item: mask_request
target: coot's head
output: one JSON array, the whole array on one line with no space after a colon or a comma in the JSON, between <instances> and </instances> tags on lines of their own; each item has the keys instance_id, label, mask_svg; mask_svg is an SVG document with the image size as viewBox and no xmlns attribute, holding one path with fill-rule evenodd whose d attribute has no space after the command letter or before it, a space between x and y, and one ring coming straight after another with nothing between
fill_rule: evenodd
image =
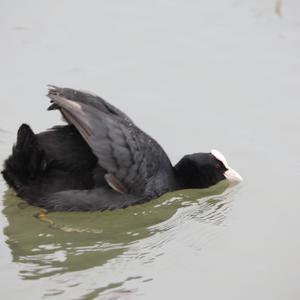
<instances>
[{"instance_id":1,"label":"coot's head","mask_svg":"<svg viewBox=\"0 0 300 300\"><path fill-rule=\"evenodd\" d=\"M221 181L227 179L231 183L237 183L242 181L242 177L234 170L230 168L223 154L216 150L213 150L209 153L197 153L184 156L177 164L175 168L178 180L182 188L206 188L216 184Z\"/></svg>"}]
</instances>

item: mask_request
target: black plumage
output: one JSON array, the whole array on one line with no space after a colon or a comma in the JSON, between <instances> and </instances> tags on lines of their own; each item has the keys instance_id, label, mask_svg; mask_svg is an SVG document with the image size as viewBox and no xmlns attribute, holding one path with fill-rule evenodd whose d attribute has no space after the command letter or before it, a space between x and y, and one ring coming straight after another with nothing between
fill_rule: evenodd
<instances>
[{"instance_id":1,"label":"black plumage","mask_svg":"<svg viewBox=\"0 0 300 300\"><path fill-rule=\"evenodd\" d=\"M226 173L229 169L226 162L212 153L198 153L185 156L174 168L165 152L155 140L138 128L128 116L98 96L89 93L66 88L51 87L48 94L51 104L48 110L59 110L69 125L63 126L56 126L42 133L34 134L30 127L24 123L19 129L17 139L11 155L4 163L3 177L19 196L31 204L55 211L62 210L101 210L121 208L147 201L173 190L191 188L206 188L226 178Z\"/></svg>"}]
</instances>

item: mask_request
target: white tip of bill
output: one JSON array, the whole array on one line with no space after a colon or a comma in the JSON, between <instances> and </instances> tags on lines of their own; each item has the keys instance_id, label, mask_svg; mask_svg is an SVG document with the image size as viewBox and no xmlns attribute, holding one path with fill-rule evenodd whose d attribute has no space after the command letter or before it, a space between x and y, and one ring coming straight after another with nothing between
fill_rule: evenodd
<instances>
[{"instance_id":1,"label":"white tip of bill","mask_svg":"<svg viewBox=\"0 0 300 300\"><path fill-rule=\"evenodd\" d=\"M215 150L211 150L211 154L217 159L222 162L227 169L228 169L224 174L225 177L230 183L235 184L240 182L244 180L243 179L235 170L230 167L229 166L227 161L224 155L219 151L214 149Z\"/></svg>"},{"instance_id":2,"label":"white tip of bill","mask_svg":"<svg viewBox=\"0 0 300 300\"><path fill-rule=\"evenodd\" d=\"M243 179L234 169L230 168L224 173L224 175L229 182L234 184L237 183L242 182L243 180Z\"/></svg>"}]
</instances>

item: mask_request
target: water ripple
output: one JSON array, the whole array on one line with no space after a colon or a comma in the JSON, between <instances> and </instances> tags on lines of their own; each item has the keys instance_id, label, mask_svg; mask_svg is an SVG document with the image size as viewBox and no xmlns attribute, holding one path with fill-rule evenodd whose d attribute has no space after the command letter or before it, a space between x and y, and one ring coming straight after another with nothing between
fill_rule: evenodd
<instances>
[{"instance_id":1,"label":"water ripple","mask_svg":"<svg viewBox=\"0 0 300 300\"><path fill-rule=\"evenodd\" d=\"M39 209L26 205L20 205L20 200L12 195L9 191L5 194L4 208L3 212L7 219L8 224L4 231L7 238L7 243L11 250L13 261L21 264L20 277L26 280L35 280L59 275L59 282L66 289L70 286L76 287L80 284L79 274L92 274L96 277L111 274L114 280L108 278L99 289L95 289L85 294L86 299L92 299L109 290L117 289L113 294L116 298L131 294L121 286L127 279L123 277L122 270L128 270L128 265L132 266L132 274L138 275L141 266L148 266L165 256L170 249L180 250L181 245L186 245L197 252L211 240L224 222L226 215L232 206L225 184L221 184L213 188L205 190L190 190L167 194L160 198L145 204L111 212L79 213L52 213L47 216L52 219L54 226L44 223L33 217ZM60 294L60 288L53 290L49 287L44 296L51 297ZM134 280L151 280L151 277L144 275ZM117 282L112 287L109 282ZM77 275L72 278L73 273Z\"/></svg>"}]
</instances>

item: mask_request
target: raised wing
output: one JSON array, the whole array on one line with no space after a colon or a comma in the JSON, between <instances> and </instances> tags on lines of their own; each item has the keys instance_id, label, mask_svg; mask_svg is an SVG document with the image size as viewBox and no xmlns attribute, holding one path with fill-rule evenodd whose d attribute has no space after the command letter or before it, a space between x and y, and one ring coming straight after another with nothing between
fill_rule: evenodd
<instances>
[{"instance_id":1,"label":"raised wing","mask_svg":"<svg viewBox=\"0 0 300 300\"><path fill-rule=\"evenodd\" d=\"M161 160L169 161L165 153L155 141L134 125L130 118L122 112L99 97L95 95L80 91L65 88L51 87L48 94L51 100L52 104L48 109L59 109L66 120L75 126L90 147L97 158L100 166L107 170L105 178L109 185L115 190L121 193L130 193L136 195L142 195L149 180L158 172L161 165Z\"/></svg>"}]
</instances>

